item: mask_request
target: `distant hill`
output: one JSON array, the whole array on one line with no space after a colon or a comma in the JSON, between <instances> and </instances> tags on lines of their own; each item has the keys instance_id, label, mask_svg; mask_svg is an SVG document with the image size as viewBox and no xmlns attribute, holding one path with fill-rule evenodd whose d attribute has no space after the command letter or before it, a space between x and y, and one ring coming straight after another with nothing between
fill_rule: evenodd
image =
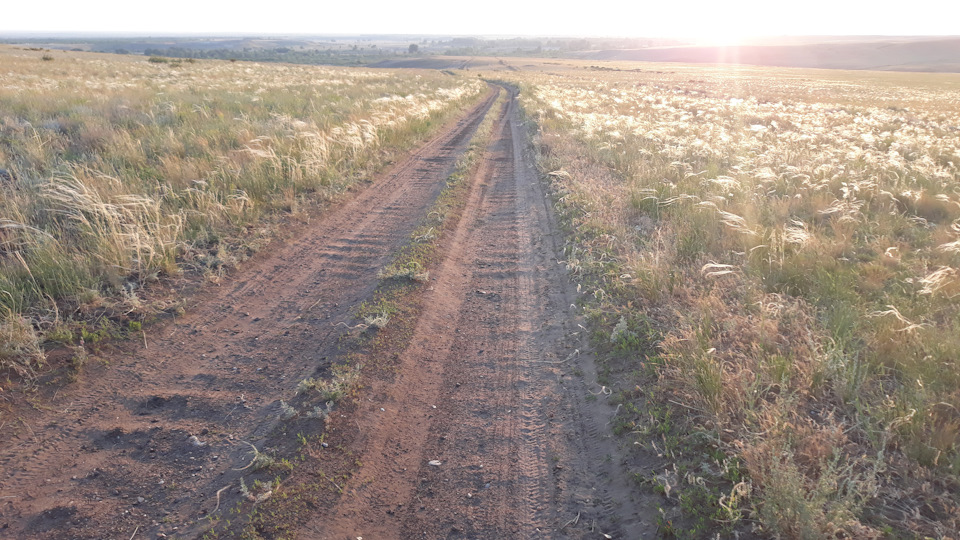
<instances>
[{"instance_id":1,"label":"distant hill","mask_svg":"<svg viewBox=\"0 0 960 540\"><path fill-rule=\"evenodd\" d=\"M943 38L874 38L861 42L833 41L824 43L724 46L709 47L694 46L606 50L580 53L579 58L600 60L762 65L767 66L867 70L943 72L960 72L960 37Z\"/></svg>"},{"instance_id":2,"label":"distant hill","mask_svg":"<svg viewBox=\"0 0 960 540\"><path fill-rule=\"evenodd\" d=\"M468 69L471 58L448 56L427 56L425 57L401 58L393 58L369 64L368 67L381 68L405 68L446 70L461 69Z\"/></svg>"}]
</instances>

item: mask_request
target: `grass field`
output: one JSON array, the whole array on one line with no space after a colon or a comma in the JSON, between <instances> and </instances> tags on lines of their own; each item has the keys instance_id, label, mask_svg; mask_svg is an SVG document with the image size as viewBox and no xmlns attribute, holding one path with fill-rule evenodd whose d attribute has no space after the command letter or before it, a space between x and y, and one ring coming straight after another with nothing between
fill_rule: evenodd
<instances>
[{"instance_id":1,"label":"grass field","mask_svg":"<svg viewBox=\"0 0 960 540\"><path fill-rule=\"evenodd\" d=\"M696 536L750 522L767 534L793 538L905 536L947 537L960 530L960 263L960 78L949 76L624 64L637 72L550 68L554 73L509 74L523 86L522 103L536 127L541 169L554 182L558 208L568 229L567 265L582 281L595 322L595 340L607 353L607 369L626 383L611 383L620 393L619 431L666 458L668 471L639 479L680 495L680 506L688 509L685 529L664 519L662 532Z\"/></svg>"},{"instance_id":2,"label":"grass field","mask_svg":"<svg viewBox=\"0 0 960 540\"><path fill-rule=\"evenodd\" d=\"M565 264L579 284L600 361L600 394L611 391L616 408L611 425L630 449L638 486L664 495L659 535L694 539L751 531L765 538L956 538L960 519L960 76L859 72L532 60L470 59L472 72L393 71L168 59L28 50L4 46L0 50L0 374L31 382L51 342L75 346L141 329L141 322L162 310L176 311L180 299L156 293L182 275L213 280L263 246L290 217L307 219L309 209L331 202L486 92L477 69L517 83L542 174L552 182L555 207L566 232ZM428 280L422 264L401 259L382 275ZM413 236L429 241L436 231L428 227Z\"/></svg>"},{"instance_id":3,"label":"grass field","mask_svg":"<svg viewBox=\"0 0 960 540\"><path fill-rule=\"evenodd\" d=\"M260 65L214 61L174 62L124 56L30 51L5 46L0 51L0 245L0 367L28 376L43 360L42 341L73 342L80 334L75 322L91 323L90 336L100 331L97 321L129 319L133 326L149 310L139 292L145 284L189 270L215 279L228 267L262 246L278 216L301 213L305 206L331 200L421 138L447 116L463 108L486 88L481 81L432 72L393 72L283 65Z\"/></svg>"}]
</instances>

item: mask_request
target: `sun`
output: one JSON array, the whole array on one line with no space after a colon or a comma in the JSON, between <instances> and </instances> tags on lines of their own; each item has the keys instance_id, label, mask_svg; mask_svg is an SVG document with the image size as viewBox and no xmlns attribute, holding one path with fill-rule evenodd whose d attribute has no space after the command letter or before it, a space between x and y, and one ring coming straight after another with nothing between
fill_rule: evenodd
<instances>
[{"instance_id":1,"label":"sun","mask_svg":"<svg viewBox=\"0 0 960 540\"><path fill-rule=\"evenodd\" d=\"M696 33L688 37L696 45L711 46L735 46L748 44L751 39L758 37L756 20L749 13L737 12L725 12L715 19L704 19L698 26Z\"/></svg>"},{"instance_id":2,"label":"sun","mask_svg":"<svg viewBox=\"0 0 960 540\"><path fill-rule=\"evenodd\" d=\"M737 2L715 2L698 6L697 17L683 22L683 30L678 33L696 45L709 46L739 46L746 45L758 38L777 33L791 25L790 21L781 21L772 33L770 21L771 9L758 0L741 0Z\"/></svg>"},{"instance_id":3,"label":"sun","mask_svg":"<svg viewBox=\"0 0 960 540\"><path fill-rule=\"evenodd\" d=\"M727 47L738 46L746 44L748 36L741 35L728 32L720 32L716 33L706 33L696 36L693 41L696 45L720 47Z\"/></svg>"}]
</instances>

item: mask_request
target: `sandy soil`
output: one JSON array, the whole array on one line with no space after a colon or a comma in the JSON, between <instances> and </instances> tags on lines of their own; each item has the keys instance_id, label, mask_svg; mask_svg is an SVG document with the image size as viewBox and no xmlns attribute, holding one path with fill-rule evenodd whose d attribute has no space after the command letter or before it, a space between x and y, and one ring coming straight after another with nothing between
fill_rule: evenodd
<instances>
[{"instance_id":1,"label":"sandy soil","mask_svg":"<svg viewBox=\"0 0 960 540\"><path fill-rule=\"evenodd\" d=\"M620 469L620 453L608 427L613 411L595 382L595 372L576 306L576 285L569 280L562 264L562 240L549 201L526 148L514 94L497 116L494 135L472 184L462 218L443 242L440 260L418 299L419 312L388 376L372 376L349 406L339 409L330 441L340 450L318 445L291 478L320 475L335 487L284 529L300 538L603 538L638 538L653 534L656 503L641 496ZM18 412L20 421L0 443L0 538L194 538L209 530L211 511L243 506L237 487L251 458L250 444L262 451L278 428L282 398L289 400L301 378L323 375L343 356L342 338L358 304L373 297L379 271L405 241L435 199L494 98L494 94L350 200L248 264L222 286L201 293L186 318L147 329L147 345L128 343L84 371L79 381L41 396ZM343 486L318 472L342 471Z\"/></svg>"}]
</instances>

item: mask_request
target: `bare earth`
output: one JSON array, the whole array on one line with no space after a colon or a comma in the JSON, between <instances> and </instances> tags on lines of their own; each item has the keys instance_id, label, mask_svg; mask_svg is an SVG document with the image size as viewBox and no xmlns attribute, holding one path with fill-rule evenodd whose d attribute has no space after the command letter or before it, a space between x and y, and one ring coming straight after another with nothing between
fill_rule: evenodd
<instances>
[{"instance_id":1,"label":"bare earth","mask_svg":"<svg viewBox=\"0 0 960 540\"><path fill-rule=\"evenodd\" d=\"M18 425L6 427L0 445L0 538L117 538L198 537L210 528L210 513L237 506L239 481L252 454L246 441L257 443L278 429L281 399L290 400L300 379L325 374L331 364L342 362L341 338L358 304L374 295L378 272L405 242L434 201L487 110L497 115L492 141L474 178L460 223L442 242L442 262L432 269L408 345L398 353L395 374L371 378L333 424L337 451L317 449L303 467L343 469L343 455L354 456L347 480L300 519L287 529L298 538L603 538L637 538L653 534L656 502L641 499L620 467L620 453L607 425L613 413L598 385L576 306L576 284L569 281L562 264L562 239L545 192L527 151L514 95L502 110L492 110L494 94L351 199L246 265L222 286L201 292L186 317L147 329L147 344L128 342L107 355L108 366L91 362L77 383L43 391L32 407L20 406Z\"/></svg>"}]
</instances>

